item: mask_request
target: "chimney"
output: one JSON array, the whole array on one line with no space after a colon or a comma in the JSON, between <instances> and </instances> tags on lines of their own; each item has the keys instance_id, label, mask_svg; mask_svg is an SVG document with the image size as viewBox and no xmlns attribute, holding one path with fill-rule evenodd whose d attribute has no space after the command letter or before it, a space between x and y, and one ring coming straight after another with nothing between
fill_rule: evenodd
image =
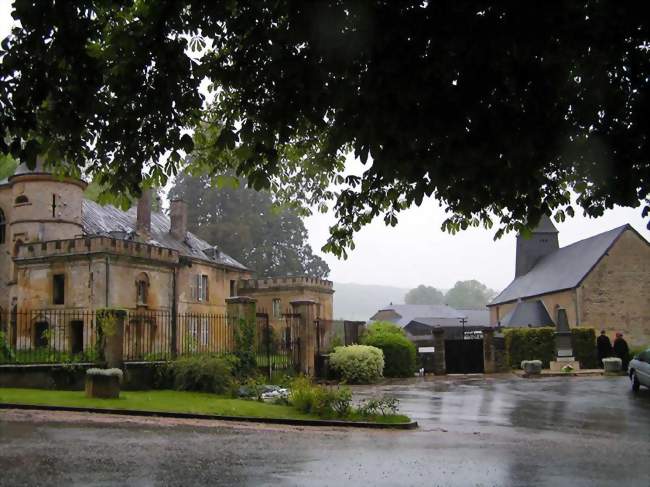
<instances>
[{"instance_id":1,"label":"chimney","mask_svg":"<svg viewBox=\"0 0 650 487\"><path fill-rule=\"evenodd\" d=\"M137 205L137 225L136 230L138 234L150 235L151 226L151 188L143 189Z\"/></svg>"},{"instance_id":2,"label":"chimney","mask_svg":"<svg viewBox=\"0 0 650 487\"><path fill-rule=\"evenodd\" d=\"M170 215L171 225L170 232L174 238L181 240L185 240L187 231L187 204L181 199L176 199L171 201L170 208Z\"/></svg>"}]
</instances>

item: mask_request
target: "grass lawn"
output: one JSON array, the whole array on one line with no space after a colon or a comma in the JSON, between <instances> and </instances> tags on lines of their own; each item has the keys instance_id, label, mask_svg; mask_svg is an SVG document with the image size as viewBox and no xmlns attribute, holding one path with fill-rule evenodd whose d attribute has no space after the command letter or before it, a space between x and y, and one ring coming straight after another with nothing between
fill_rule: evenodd
<instances>
[{"instance_id":1,"label":"grass lawn","mask_svg":"<svg viewBox=\"0 0 650 487\"><path fill-rule=\"evenodd\" d=\"M35 389L0 388L0 403L78 407L189 413L250 417L292 419L321 419L317 415L303 413L291 406L270 404L252 400L236 399L228 396L205 393L164 390L140 391L121 391L119 399L98 399L86 398L84 391L66 391ZM409 417L402 415L378 416L370 418L353 415L346 420L357 421L366 421L390 424L409 422Z\"/></svg>"},{"instance_id":2,"label":"grass lawn","mask_svg":"<svg viewBox=\"0 0 650 487\"><path fill-rule=\"evenodd\" d=\"M86 398L84 391L66 391L31 389L0 388L0 403L9 403L39 405L49 405L79 407L172 412L272 418L307 419L319 419L314 415L304 414L289 406L269 404L251 400L237 399L226 396L204 393L166 390L144 391L121 391L119 399L98 399Z\"/></svg>"}]
</instances>

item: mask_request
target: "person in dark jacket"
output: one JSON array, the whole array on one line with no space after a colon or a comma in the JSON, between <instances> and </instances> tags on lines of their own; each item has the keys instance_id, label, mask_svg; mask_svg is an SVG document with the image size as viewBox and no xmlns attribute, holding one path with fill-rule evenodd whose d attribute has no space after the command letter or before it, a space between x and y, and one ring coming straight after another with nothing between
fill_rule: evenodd
<instances>
[{"instance_id":1,"label":"person in dark jacket","mask_svg":"<svg viewBox=\"0 0 650 487\"><path fill-rule=\"evenodd\" d=\"M597 348L598 360L601 364L603 359L612 356L613 351L611 341L607 335L605 330L602 330L600 335L597 340Z\"/></svg>"},{"instance_id":2,"label":"person in dark jacket","mask_svg":"<svg viewBox=\"0 0 650 487\"><path fill-rule=\"evenodd\" d=\"M616 338L613 345L613 349L615 356L621 359L622 363L622 368L625 372L627 369L629 361L629 348L626 342L623 337L621 332L616 333Z\"/></svg>"}]
</instances>

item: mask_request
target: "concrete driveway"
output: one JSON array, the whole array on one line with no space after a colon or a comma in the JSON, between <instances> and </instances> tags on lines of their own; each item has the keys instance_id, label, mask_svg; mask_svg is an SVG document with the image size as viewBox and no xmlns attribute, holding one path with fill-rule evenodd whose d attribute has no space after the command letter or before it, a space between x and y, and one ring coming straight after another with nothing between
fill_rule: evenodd
<instances>
[{"instance_id":1,"label":"concrete driveway","mask_svg":"<svg viewBox=\"0 0 650 487\"><path fill-rule=\"evenodd\" d=\"M573 485L650 485L650 391L632 395L626 378L557 378L530 380L508 377L421 379L376 387L355 387L358 399L375 392L395 394L402 401L402 409L420 422L420 430L398 432L232 425L209 422L116 417L61 413L0 412L0 485L414 485Z\"/></svg>"}]
</instances>

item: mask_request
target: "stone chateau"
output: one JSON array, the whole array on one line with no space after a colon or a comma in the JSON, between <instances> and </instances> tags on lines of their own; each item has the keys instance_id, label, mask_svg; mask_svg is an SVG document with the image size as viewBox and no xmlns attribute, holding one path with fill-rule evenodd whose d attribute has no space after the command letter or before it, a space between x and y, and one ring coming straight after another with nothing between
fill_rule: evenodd
<instances>
[{"instance_id":1,"label":"stone chateau","mask_svg":"<svg viewBox=\"0 0 650 487\"><path fill-rule=\"evenodd\" d=\"M170 216L151 211L151 193L145 192L136 207L125 212L109 205L103 206L84 198L85 182L74 179L63 179L50 174L40 163L31 171L23 163L9 179L0 182L0 312L15 309L95 309L108 307L177 313L226 313L226 298L234 296L250 296L258 300L258 309L263 308L278 321L293 301L315 300L320 318L332 319L332 288L330 281L306 277L255 279L248 267L224 253L216 246L200 239L187 230L187 210L184 201L171 201Z\"/></svg>"}]
</instances>

